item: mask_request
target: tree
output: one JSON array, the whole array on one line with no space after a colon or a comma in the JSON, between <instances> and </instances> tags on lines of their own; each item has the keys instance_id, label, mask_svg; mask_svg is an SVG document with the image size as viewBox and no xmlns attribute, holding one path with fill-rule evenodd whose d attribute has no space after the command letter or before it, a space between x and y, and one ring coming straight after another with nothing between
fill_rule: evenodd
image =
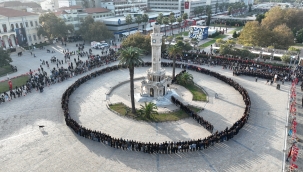
<instances>
[{"instance_id":1,"label":"tree","mask_svg":"<svg viewBox=\"0 0 303 172\"><path fill-rule=\"evenodd\" d=\"M131 15L129 13L125 18L126 22L128 26L129 36L130 34L130 30L129 26L133 21L133 19Z\"/></svg>"},{"instance_id":2,"label":"tree","mask_svg":"<svg viewBox=\"0 0 303 172\"><path fill-rule=\"evenodd\" d=\"M170 24L169 23L169 18L168 17L164 17L162 21L162 23L163 23L165 27L164 26L165 35L166 37L166 25Z\"/></svg>"},{"instance_id":3,"label":"tree","mask_svg":"<svg viewBox=\"0 0 303 172\"><path fill-rule=\"evenodd\" d=\"M164 17L162 13L159 13L157 19L156 17L156 22L161 25L163 23L162 20L163 22L163 17Z\"/></svg>"},{"instance_id":4,"label":"tree","mask_svg":"<svg viewBox=\"0 0 303 172\"><path fill-rule=\"evenodd\" d=\"M249 4L249 12L253 11L252 10L252 4Z\"/></svg>"},{"instance_id":5,"label":"tree","mask_svg":"<svg viewBox=\"0 0 303 172\"><path fill-rule=\"evenodd\" d=\"M199 12L202 16L203 15L205 8L204 10L204 6L200 6L199 8Z\"/></svg>"},{"instance_id":6,"label":"tree","mask_svg":"<svg viewBox=\"0 0 303 172\"><path fill-rule=\"evenodd\" d=\"M218 1L217 1L215 5L215 12L217 15L218 5L219 7Z\"/></svg>"},{"instance_id":7,"label":"tree","mask_svg":"<svg viewBox=\"0 0 303 172\"><path fill-rule=\"evenodd\" d=\"M94 18L93 20L92 16L88 15L90 16L85 17L85 19L80 21L82 22L81 23L78 31L75 32L79 35L83 35L83 33L84 33L89 29L89 25L94 23Z\"/></svg>"},{"instance_id":8,"label":"tree","mask_svg":"<svg viewBox=\"0 0 303 172\"><path fill-rule=\"evenodd\" d=\"M288 49L289 52L293 52L300 53L300 49L296 48L297 47L290 46Z\"/></svg>"},{"instance_id":9,"label":"tree","mask_svg":"<svg viewBox=\"0 0 303 172\"><path fill-rule=\"evenodd\" d=\"M196 17L200 12L199 7L195 7L193 12L195 16Z\"/></svg>"},{"instance_id":10,"label":"tree","mask_svg":"<svg viewBox=\"0 0 303 172\"><path fill-rule=\"evenodd\" d=\"M139 26L142 22L142 16L141 15L137 15L135 19L135 21L138 25L138 32L139 30Z\"/></svg>"},{"instance_id":11,"label":"tree","mask_svg":"<svg viewBox=\"0 0 303 172\"><path fill-rule=\"evenodd\" d=\"M302 43L303 41L303 28L296 33L296 37L297 43Z\"/></svg>"},{"instance_id":12,"label":"tree","mask_svg":"<svg viewBox=\"0 0 303 172\"><path fill-rule=\"evenodd\" d=\"M231 50L230 46L226 44L222 44L221 46L220 44L220 48L219 52L221 55L225 55L230 54Z\"/></svg>"},{"instance_id":13,"label":"tree","mask_svg":"<svg viewBox=\"0 0 303 172\"><path fill-rule=\"evenodd\" d=\"M40 27L38 27L37 32L38 35L42 35L47 37L49 41L51 41L55 38L59 37L63 37L67 36L68 32L68 28L65 23L62 19L57 17L54 13L46 13L42 15L39 18Z\"/></svg>"},{"instance_id":14,"label":"tree","mask_svg":"<svg viewBox=\"0 0 303 172\"><path fill-rule=\"evenodd\" d=\"M287 49L289 46L294 44L294 38L293 33L290 29L289 27L288 27L284 24L278 26L273 29L273 33L274 37L273 40L272 40L276 48Z\"/></svg>"},{"instance_id":15,"label":"tree","mask_svg":"<svg viewBox=\"0 0 303 172\"><path fill-rule=\"evenodd\" d=\"M151 102L147 103L145 101L145 105L143 106L144 105L139 105L141 106L140 110L139 110L142 115L149 119L153 116L151 115L157 114L158 116L158 112L156 110L158 109L156 105L157 104L155 104Z\"/></svg>"},{"instance_id":16,"label":"tree","mask_svg":"<svg viewBox=\"0 0 303 172\"><path fill-rule=\"evenodd\" d=\"M281 58L282 61L287 64L290 63L291 58L290 55L284 54Z\"/></svg>"},{"instance_id":17,"label":"tree","mask_svg":"<svg viewBox=\"0 0 303 172\"><path fill-rule=\"evenodd\" d=\"M148 14L143 14L142 17L142 21L144 24L145 30L146 32L146 24L149 20L149 18Z\"/></svg>"},{"instance_id":18,"label":"tree","mask_svg":"<svg viewBox=\"0 0 303 172\"><path fill-rule=\"evenodd\" d=\"M110 39L114 37L113 33L107 29L106 25L103 23L98 21L89 25L88 30L82 34L84 39L90 41L100 41Z\"/></svg>"},{"instance_id":19,"label":"tree","mask_svg":"<svg viewBox=\"0 0 303 172\"><path fill-rule=\"evenodd\" d=\"M191 46L189 42L186 42L183 47L183 50L187 52L191 50L192 50L193 47Z\"/></svg>"},{"instance_id":20,"label":"tree","mask_svg":"<svg viewBox=\"0 0 303 172\"><path fill-rule=\"evenodd\" d=\"M232 7L230 5L228 8L228 15L232 15Z\"/></svg>"},{"instance_id":21,"label":"tree","mask_svg":"<svg viewBox=\"0 0 303 172\"><path fill-rule=\"evenodd\" d=\"M182 16L183 21L185 25L184 28L184 32L185 30L186 24L187 24L186 20L188 19L188 14L186 13L185 12Z\"/></svg>"},{"instance_id":22,"label":"tree","mask_svg":"<svg viewBox=\"0 0 303 172\"><path fill-rule=\"evenodd\" d=\"M121 44L121 47L135 47L139 48L145 53L150 53L151 49L151 43L150 45L151 39L150 35L144 35L138 32L137 33L130 35L126 38L125 38Z\"/></svg>"},{"instance_id":23,"label":"tree","mask_svg":"<svg viewBox=\"0 0 303 172\"><path fill-rule=\"evenodd\" d=\"M209 26L210 25L211 17L211 13L208 13L207 15L208 17L207 18L206 25Z\"/></svg>"},{"instance_id":24,"label":"tree","mask_svg":"<svg viewBox=\"0 0 303 172\"><path fill-rule=\"evenodd\" d=\"M220 13L221 12L223 12L224 6L224 4L222 2L219 6Z\"/></svg>"},{"instance_id":25,"label":"tree","mask_svg":"<svg viewBox=\"0 0 303 172\"><path fill-rule=\"evenodd\" d=\"M180 16L179 18L178 16L177 21L179 24L180 32L181 30L182 18Z\"/></svg>"},{"instance_id":26,"label":"tree","mask_svg":"<svg viewBox=\"0 0 303 172\"><path fill-rule=\"evenodd\" d=\"M208 5L206 7L206 13L207 15L212 13L211 7L212 6Z\"/></svg>"},{"instance_id":27,"label":"tree","mask_svg":"<svg viewBox=\"0 0 303 172\"><path fill-rule=\"evenodd\" d=\"M264 14L258 14L256 17L256 21L260 22L259 23L260 25L262 21L265 17L265 15Z\"/></svg>"},{"instance_id":28,"label":"tree","mask_svg":"<svg viewBox=\"0 0 303 172\"><path fill-rule=\"evenodd\" d=\"M176 56L181 54L182 52L182 47L179 46L179 44L175 44L175 45L169 47L168 49L168 53L173 59L173 67L172 80L176 79L175 78L175 70ZM181 42L183 41L179 41L177 42Z\"/></svg>"},{"instance_id":29,"label":"tree","mask_svg":"<svg viewBox=\"0 0 303 172\"><path fill-rule=\"evenodd\" d=\"M173 23L176 22L176 19L173 12L169 17L169 21L172 32L172 36L173 34Z\"/></svg>"},{"instance_id":30,"label":"tree","mask_svg":"<svg viewBox=\"0 0 303 172\"><path fill-rule=\"evenodd\" d=\"M193 78L192 74L188 73L189 72L185 72L177 76L176 81L177 79L177 83L182 85L191 84L193 83Z\"/></svg>"},{"instance_id":31,"label":"tree","mask_svg":"<svg viewBox=\"0 0 303 172\"><path fill-rule=\"evenodd\" d=\"M140 58L142 51L140 48L132 47L128 47L120 50L120 54L119 59L120 60L119 64L121 65L125 65L128 67L130 76L130 89L131 99L132 113L136 113L135 105L134 92L134 67L143 63L143 61L141 57Z\"/></svg>"},{"instance_id":32,"label":"tree","mask_svg":"<svg viewBox=\"0 0 303 172\"><path fill-rule=\"evenodd\" d=\"M11 61L12 63L12 60L9 53L1 48L0 49L0 67L6 66L10 64Z\"/></svg>"},{"instance_id":33,"label":"tree","mask_svg":"<svg viewBox=\"0 0 303 172\"><path fill-rule=\"evenodd\" d=\"M235 38L239 37L238 36L236 29L233 33L232 37Z\"/></svg>"}]
</instances>

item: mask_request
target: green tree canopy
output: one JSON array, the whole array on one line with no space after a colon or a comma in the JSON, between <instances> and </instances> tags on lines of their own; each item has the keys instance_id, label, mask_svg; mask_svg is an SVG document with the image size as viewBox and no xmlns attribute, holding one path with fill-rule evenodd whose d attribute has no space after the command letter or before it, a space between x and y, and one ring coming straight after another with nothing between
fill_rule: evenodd
<instances>
[{"instance_id":1,"label":"green tree canopy","mask_svg":"<svg viewBox=\"0 0 303 172\"><path fill-rule=\"evenodd\" d=\"M148 53L150 53L151 49L151 39L150 35L144 35L138 32L137 33L130 35L125 39L123 41L121 45L123 47L136 47L140 48L143 52Z\"/></svg>"},{"instance_id":2,"label":"green tree canopy","mask_svg":"<svg viewBox=\"0 0 303 172\"><path fill-rule=\"evenodd\" d=\"M141 115L142 115L149 119L152 118L152 115L158 115L158 112L156 110L158 109L156 105L157 104L155 104L151 102L146 103L146 101L144 106L142 105L139 106L141 107L139 111L140 111Z\"/></svg>"},{"instance_id":3,"label":"green tree canopy","mask_svg":"<svg viewBox=\"0 0 303 172\"><path fill-rule=\"evenodd\" d=\"M181 54L182 52L182 48L180 44L183 43L183 45L185 44L181 41L178 41L178 43L174 45L169 47L168 49L168 53L173 59L173 69L172 78L174 81L175 75L175 70L176 56Z\"/></svg>"},{"instance_id":4,"label":"green tree canopy","mask_svg":"<svg viewBox=\"0 0 303 172\"><path fill-rule=\"evenodd\" d=\"M129 26L133 21L133 19L131 15L129 13L125 18L126 22L128 26L129 35L130 35L130 31Z\"/></svg>"},{"instance_id":5,"label":"green tree canopy","mask_svg":"<svg viewBox=\"0 0 303 172\"><path fill-rule=\"evenodd\" d=\"M38 35L42 35L47 37L49 41L50 41L55 38L60 37L64 37L68 35L68 29L71 29L71 26L67 26L64 21L60 18L59 18L53 13L46 13L41 15L40 15L39 19L40 27L38 27L37 32Z\"/></svg>"},{"instance_id":6,"label":"green tree canopy","mask_svg":"<svg viewBox=\"0 0 303 172\"><path fill-rule=\"evenodd\" d=\"M12 60L9 53L1 48L0 49L0 67L6 66L10 64L11 61L12 63Z\"/></svg>"},{"instance_id":7,"label":"green tree canopy","mask_svg":"<svg viewBox=\"0 0 303 172\"><path fill-rule=\"evenodd\" d=\"M123 48L120 50L120 54L119 59L120 60L119 64L121 65L125 65L128 67L130 76L130 89L131 97L132 113L135 114L136 112L135 106L134 91L134 67L143 63L143 61L141 57L140 56L142 55L142 51L140 48L134 47L126 47L128 48Z\"/></svg>"},{"instance_id":8,"label":"green tree canopy","mask_svg":"<svg viewBox=\"0 0 303 172\"><path fill-rule=\"evenodd\" d=\"M142 22L142 20L143 20L141 15L138 15L135 17L135 21L138 25L138 29L139 31L139 26Z\"/></svg>"},{"instance_id":9,"label":"green tree canopy","mask_svg":"<svg viewBox=\"0 0 303 172\"><path fill-rule=\"evenodd\" d=\"M193 83L193 78L192 74L188 73L189 72L185 72L183 73L179 75L178 75L176 79L178 84L184 85Z\"/></svg>"},{"instance_id":10,"label":"green tree canopy","mask_svg":"<svg viewBox=\"0 0 303 172\"><path fill-rule=\"evenodd\" d=\"M113 38L114 36L112 32L108 30L105 24L101 22L97 21L92 24L90 24L88 29L85 33L84 31L83 37L85 40L92 41L101 41Z\"/></svg>"},{"instance_id":11,"label":"green tree canopy","mask_svg":"<svg viewBox=\"0 0 303 172\"><path fill-rule=\"evenodd\" d=\"M112 32L108 30L105 24L101 22L95 22L93 18L91 16L87 16L82 22L80 26L78 31L76 31L77 34L82 36L85 40L92 41L101 41L113 38L114 36Z\"/></svg>"},{"instance_id":12,"label":"green tree canopy","mask_svg":"<svg viewBox=\"0 0 303 172\"><path fill-rule=\"evenodd\" d=\"M163 14L161 13L159 13L156 19L156 21L158 24L162 24L163 22Z\"/></svg>"},{"instance_id":13,"label":"green tree canopy","mask_svg":"<svg viewBox=\"0 0 303 172\"><path fill-rule=\"evenodd\" d=\"M284 54L281 58L282 61L287 64L288 63L290 63L291 57L290 55Z\"/></svg>"}]
</instances>

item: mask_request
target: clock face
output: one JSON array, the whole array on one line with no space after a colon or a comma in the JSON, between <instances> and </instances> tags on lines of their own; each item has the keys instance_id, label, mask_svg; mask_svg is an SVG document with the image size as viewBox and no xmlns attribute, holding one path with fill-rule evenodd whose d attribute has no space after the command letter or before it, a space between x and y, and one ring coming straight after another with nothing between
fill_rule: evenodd
<instances>
[{"instance_id":1,"label":"clock face","mask_svg":"<svg viewBox=\"0 0 303 172\"><path fill-rule=\"evenodd\" d=\"M151 41L154 43L156 43L156 40L154 39Z\"/></svg>"}]
</instances>

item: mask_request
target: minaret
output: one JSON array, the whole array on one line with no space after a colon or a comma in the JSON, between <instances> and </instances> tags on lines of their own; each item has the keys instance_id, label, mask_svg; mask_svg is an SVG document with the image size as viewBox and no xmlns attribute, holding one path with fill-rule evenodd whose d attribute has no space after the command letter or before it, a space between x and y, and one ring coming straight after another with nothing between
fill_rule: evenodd
<instances>
[{"instance_id":1,"label":"minaret","mask_svg":"<svg viewBox=\"0 0 303 172\"><path fill-rule=\"evenodd\" d=\"M162 38L163 34L161 33L160 32L160 25L155 25L153 28L153 33L151 34L151 38L152 56L152 72L156 73L161 71L161 52Z\"/></svg>"}]
</instances>

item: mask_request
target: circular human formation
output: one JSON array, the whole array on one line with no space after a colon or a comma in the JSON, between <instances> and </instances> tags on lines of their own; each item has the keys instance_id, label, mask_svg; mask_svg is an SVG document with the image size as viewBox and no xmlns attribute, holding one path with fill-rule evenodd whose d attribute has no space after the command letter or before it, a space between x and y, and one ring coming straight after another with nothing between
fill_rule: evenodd
<instances>
[{"instance_id":1,"label":"circular human formation","mask_svg":"<svg viewBox=\"0 0 303 172\"><path fill-rule=\"evenodd\" d=\"M225 131L216 132L206 138L193 140L173 142L168 141L161 143L154 143L137 141L133 140L123 139L114 138L108 134L98 131L89 129L84 126L79 125L75 120L70 117L68 104L70 95L82 84L91 79L114 70L117 70L121 67L126 68L126 66L120 65L116 65L114 66L105 68L94 72L83 77L79 79L74 83L64 92L61 100L62 108L64 112L65 119L66 125L73 129L77 134L81 136L92 140L97 141L112 147L119 149L137 151L141 151L147 153L174 153L201 150L205 149L219 142L227 141L233 137L233 136L238 134L239 130L244 126L248 119L250 111L250 99L248 93L245 89L232 79L215 72L199 67L191 65L187 69L215 77L220 80L228 84L238 91L241 94L246 106L243 114L241 118L233 124L230 128L226 127ZM187 111L191 116L194 119L201 125L205 127L207 126L202 117L195 113L191 111ZM151 62L147 62L142 65L147 66L151 66ZM177 64L176 67L181 67L181 64ZM163 63L162 65L167 65L167 63ZM175 104L177 100L173 100Z\"/></svg>"}]
</instances>

